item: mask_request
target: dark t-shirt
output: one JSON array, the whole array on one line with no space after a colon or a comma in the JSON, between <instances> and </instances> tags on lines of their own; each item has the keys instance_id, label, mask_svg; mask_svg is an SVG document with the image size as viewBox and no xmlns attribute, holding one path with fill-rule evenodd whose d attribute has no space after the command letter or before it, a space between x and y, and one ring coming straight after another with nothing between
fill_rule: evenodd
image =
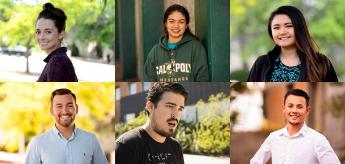
<instances>
[{"instance_id":1,"label":"dark t-shirt","mask_svg":"<svg viewBox=\"0 0 345 164\"><path fill-rule=\"evenodd\" d=\"M143 128L137 128L132 130L125 133L116 140L115 155L115 163L118 164L184 164L183 154L180 146L177 141L171 138L166 138L165 142L161 143L157 142L149 136L149 135Z\"/></svg>"}]
</instances>

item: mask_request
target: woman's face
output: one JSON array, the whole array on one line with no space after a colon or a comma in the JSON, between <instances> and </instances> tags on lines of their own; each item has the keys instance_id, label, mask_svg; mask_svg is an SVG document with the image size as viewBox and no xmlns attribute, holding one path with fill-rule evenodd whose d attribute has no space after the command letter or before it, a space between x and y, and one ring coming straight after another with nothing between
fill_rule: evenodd
<instances>
[{"instance_id":1,"label":"woman's face","mask_svg":"<svg viewBox=\"0 0 345 164\"><path fill-rule=\"evenodd\" d=\"M58 31L53 21L53 20L43 18L39 18L36 24L36 39L41 49L47 53L48 54L49 54L54 50L59 47L60 47L61 41L64 35L64 31L63 30L60 34Z\"/></svg>"},{"instance_id":2,"label":"woman's face","mask_svg":"<svg viewBox=\"0 0 345 164\"><path fill-rule=\"evenodd\" d=\"M271 24L271 26L272 36L275 43L279 46L283 48L296 47L296 42L294 30L294 27L291 20L287 15L283 14L279 14L275 16L274 17Z\"/></svg>"},{"instance_id":3,"label":"woman's face","mask_svg":"<svg viewBox=\"0 0 345 164\"><path fill-rule=\"evenodd\" d=\"M187 27L186 20L185 16L181 13L177 11L174 11L173 13L169 15L165 24L166 27L169 35L169 42L177 42L181 40L185 31Z\"/></svg>"}]
</instances>

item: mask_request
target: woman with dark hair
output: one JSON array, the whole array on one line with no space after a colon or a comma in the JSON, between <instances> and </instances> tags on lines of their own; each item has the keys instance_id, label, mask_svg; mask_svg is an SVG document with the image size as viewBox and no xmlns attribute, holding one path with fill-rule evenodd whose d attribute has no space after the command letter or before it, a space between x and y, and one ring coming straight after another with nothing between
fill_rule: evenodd
<instances>
[{"instance_id":1,"label":"woman with dark hair","mask_svg":"<svg viewBox=\"0 0 345 164\"><path fill-rule=\"evenodd\" d=\"M60 9L54 7L51 3L47 3L43 5L43 9L39 14L36 24L36 39L41 49L49 55L43 61L47 63L42 72L37 82L74 82L78 81L73 65L71 61L66 54L67 48L65 47L60 47L65 33L66 20L67 18L64 12Z\"/></svg>"},{"instance_id":2,"label":"woman with dark hair","mask_svg":"<svg viewBox=\"0 0 345 164\"><path fill-rule=\"evenodd\" d=\"M144 81L172 82L193 81L209 81L208 72L208 68L206 52L203 46L196 36L191 32L188 26L190 19L188 11L182 5L174 4L166 9L163 20L165 34L160 38L159 43L152 48L148 56L144 66Z\"/></svg>"},{"instance_id":3,"label":"woman with dark hair","mask_svg":"<svg viewBox=\"0 0 345 164\"><path fill-rule=\"evenodd\" d=\"M268 22L268 32L271 38L276 44L274 48L268 54L258 57L251 69L250 74L247 81L260 81L283 82L309 81L312 82L328 81L337 82L338 80L336 73L331 63L327 57L319 52L318 47L316 43L309 33L305 19L302 13L296 8L292 6L282 6L272 12Z\"/></svg>"}]
</instances>

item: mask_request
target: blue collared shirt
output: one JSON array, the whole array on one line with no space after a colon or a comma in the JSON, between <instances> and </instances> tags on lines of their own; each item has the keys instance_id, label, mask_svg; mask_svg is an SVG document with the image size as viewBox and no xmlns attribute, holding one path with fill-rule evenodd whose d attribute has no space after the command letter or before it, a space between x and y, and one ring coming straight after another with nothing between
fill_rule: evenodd
<instances>
[{"instance_id":1,"label":"blue collared shirt","mask_svg":"<svg viewBox=\"0 0 345 164\"><path fill-rule=\"evenodd\" d=\"M29 144L27 154L25 160L25 164L106 164L108 163L104 153L95 135L75 127L74 131L72 135L69 139L65 139L58 129L54 125L54 128L38 136L33 138Z\"/></svg>"}]
</instances>

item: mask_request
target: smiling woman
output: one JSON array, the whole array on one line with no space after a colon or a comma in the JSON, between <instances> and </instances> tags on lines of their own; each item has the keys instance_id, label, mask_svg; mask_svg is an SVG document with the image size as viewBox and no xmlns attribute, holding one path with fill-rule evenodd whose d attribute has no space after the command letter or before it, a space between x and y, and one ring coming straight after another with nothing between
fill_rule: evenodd
<instances>
[{"instance_id":1,"label":"smiling woman","mask_svg":"<svg viewBox=\"0 0 345 164\"><path fill-rule=\"evenodd\" d=\"M191 32L188 25L190 21L189 13L183 6L175 4L166 9L163 20L165 34L160 38L159 43L154 46L149 53L144 66L144 81L172 82L183 81L209 81L209 76L206 52L203 46L196 36Z\"/></svg>"},{"instance_id":2,"label":"smiling woman","mask_svg":"<svg viewBox=\"0 0 345 164\"><path fill-rule=\"evenodd\" d=\"M275 46L272 51L269 52L265 55L258 57L251 69L248 79L248 81L257 81L285 82L308 81L314 82L327 81L337 82L338 80L336 73L329 59L324 55L320 53L316 43L310 34L305 20L303 14L296 8L292 6L282 6L272 12L267 25L269 35L274 42Z\"/></svg>"},{"instance_id":3,"label":"smiling woman","mask_svg":"<svg viewBox=\"0 0 345 164\"><path fill-rule=\"evenodd\" d=\"M67 18L64 12L60 9L55 7L50 3L46 3L43 7L43 9L40 13L37 19L36 26L36 39L41 49L46 52L47 56L43 61L47 63L42 72L37 82L74 82L78 81L73 65L71 61L66 54L67 48L65 47L60 47L65 33L66 20Z\"/></svg>"}]
</instances>

